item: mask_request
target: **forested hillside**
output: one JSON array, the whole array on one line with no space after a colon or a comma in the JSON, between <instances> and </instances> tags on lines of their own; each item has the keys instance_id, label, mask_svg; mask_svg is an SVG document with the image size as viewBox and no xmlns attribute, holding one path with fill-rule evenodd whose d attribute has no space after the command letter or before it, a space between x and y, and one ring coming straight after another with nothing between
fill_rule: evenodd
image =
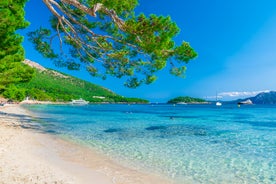
<instances>
[{"instance_id":1,"label":"forested hillside","mask_svg":"<svg viewBox=\"0 0 276 184\"><path fill-rule=\"evenodd\" d=\"M77 99L82 98L88 101L93 102L132 102L147 103L147 101L142 99L134 98L126 98L119 95L107 89L89 82L81 80L71 76L57 72L57 71L46 69L36 63L32 62L32 64L36 64L34 76L30 82L26 83L21 83L6 91L3 95L8 98L20 101L27 97L30 99L45 101L54 101L65 102L70 101L73 99Z\"/></svg>"},{"instance_id":2,"label":"forested hillside","mask_svg":"<svg viewBox=\"0 0 276 184\"><path fill-rule=\"evenodd\" d=\"M172 99L167 102L167 103L171 104L182 103L205 103L207 102L203 99L190 97L187 96L181 97L182 96L178 97Z\"/></svg>"}]
</instances>

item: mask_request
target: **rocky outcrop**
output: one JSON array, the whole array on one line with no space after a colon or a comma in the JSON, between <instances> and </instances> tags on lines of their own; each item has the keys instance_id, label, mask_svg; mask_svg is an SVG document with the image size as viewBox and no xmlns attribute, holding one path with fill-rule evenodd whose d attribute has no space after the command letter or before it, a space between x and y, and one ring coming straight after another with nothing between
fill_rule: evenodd
<instances>
[{"instance_id":1,"label":"rocky outcrop","mask_svg":"<svg viewBox=\"0 0 276 184\"><path fill-rule=\"evenodd\" d=\"M68 76L64 75L59 72L53 71L55 70L50 70L45 68L39 64L30 60L26 59L22 62L25 64L30 66L31 67L36 69L40 72L48 72L54 75L55 76L62 78L68 78Z\"/></svg>"},{"instance_id":2,"label":"rocky outcrop","mask_svg":"<svg viewBox=\"0 0 276 184\"><path fill-rule=\"evenodd\" d=\"M26 59L22 62L27 65L28 65L33 68L35 68L40 71L43 72L41 71L46 71L47 69L37 63L27 59Z\"/></svg>"}]
</instances>

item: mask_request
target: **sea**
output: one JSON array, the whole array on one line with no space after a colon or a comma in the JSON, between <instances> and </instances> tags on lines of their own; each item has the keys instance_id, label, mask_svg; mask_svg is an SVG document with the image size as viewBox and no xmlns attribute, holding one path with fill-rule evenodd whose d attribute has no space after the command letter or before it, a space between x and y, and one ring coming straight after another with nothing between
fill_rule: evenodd
<instances>
[{"instance_id":1,"label":"sea","mask_svg":"<svg viewBox=\"0 0 276 184\"><path fill-rule=\"evenodd\" d=\"M223 183L240 184L276 184L276 105L246 105L238 107L237 105L223 105L218 107L213 104L205 105L180 105L158 104L135 105L119 104L96 104L83 106L65 105L29 105L23 106L39 117L34 120L43 131L68 139L99 151L118 162L128 167L149 172L153 172L167 177L180 184L187 183L219 184Z\"/></svg>"}]
</instances>

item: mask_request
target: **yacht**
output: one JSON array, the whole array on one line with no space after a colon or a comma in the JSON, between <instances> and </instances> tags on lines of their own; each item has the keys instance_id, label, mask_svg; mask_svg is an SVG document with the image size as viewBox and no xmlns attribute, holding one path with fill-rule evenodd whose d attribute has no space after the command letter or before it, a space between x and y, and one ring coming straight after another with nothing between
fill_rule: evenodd
<instances>
[{"instance_id":1,"label":"yacht","mask_svg":"<svg viewBox=\"0 0 276 184\"><path fill-rule=\"evenodd\" d=\"M77 100L72 100L70 103L70 104L75 105L85 105L89 103L89 102L84 100L81 98Z\"/></svg>"},{"instance_id":2,"label":"yacht","mask_svg":"<svg viewBox=\"0 0 276 184\"><path fill-rule=\"evenodd\" d=\"M238 105L252 105L253 104L251 100L249 99L247 99L247 100L239 102L238 101Z\"/></svg>"}]
</instances>

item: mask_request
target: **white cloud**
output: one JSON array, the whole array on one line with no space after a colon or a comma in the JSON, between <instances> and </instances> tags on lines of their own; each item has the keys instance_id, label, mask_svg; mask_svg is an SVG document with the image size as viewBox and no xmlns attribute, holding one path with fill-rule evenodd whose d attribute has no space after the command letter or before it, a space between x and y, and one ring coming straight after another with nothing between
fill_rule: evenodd
<instances>
[{"instance_id":1,"label":"white cloud","mask_svg":"<svg viewBox=\"0 0 276 184\"><path fill-rule=\"evenodd\" d=\"M233 97L248 96L254 96L260 93L264 92L268 92L271 90L265 90L261 91L252 91L236 92L223 92L218 94L219 96L226 97Z\"/></svg>"}]
</instances>

